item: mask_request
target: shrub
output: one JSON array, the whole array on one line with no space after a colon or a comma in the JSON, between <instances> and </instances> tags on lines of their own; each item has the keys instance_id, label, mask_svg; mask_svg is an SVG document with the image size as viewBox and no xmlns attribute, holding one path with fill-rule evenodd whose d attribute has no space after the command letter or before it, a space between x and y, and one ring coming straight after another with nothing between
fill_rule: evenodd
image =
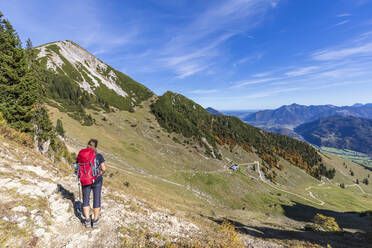
<instances>
[{"instance_id":1,"label":"shrub","mask_svg":"<svg viewBox=\"0 0 372 248\"><path fill-rule=\"evenodd\" d=\"M367 185L369 184L369 182L367 178L364 178L363 181L364 184Z\"/></svg>"},{"instance_id":2,"label":"shrub","mask_svg":"<svg viewBox=\"0 0 372 248\"><path fill-rule=\"evenodd\" d=\"M315 227L316 230L330 232L340 232L341 230L337 223L333 217L328 217L318 213L314 216L313 220Z\"/></svg>"},{"instance_id":3,"label":"shrub","mask_svg":"<svg viewBox=\"0 0 372 248\"><path fill-rule=\"evenodd\" d=\"M62 137L64 137L65 133L62 122L60 119L58 119L56 125L56 132Z\"/></svg>"},{"instance_id":4,"label":"shrub","mask_svg":"<svg viewBox=\"0 0 372 248\"><path fill-rule=\"evenodd\" d=\"M245 247L244 243L240 240L238 233L235 230L235 226L230 223L229 221L225 220L223 222L217 231L215 238L212 242L209 242L208 247L232 248L241 248Z\"/></svg>"},{"instance_id":5,"label":"shrub","mask_svg":"<svg viewBox=\"0 0 372 248\"><path fill-rule=\"evenodd\" d=\"M7 122L6 121L3 116L2 112L0 112L0 127L6 125Z\"/></svg>"},{"instance_id":6,"label":"shrub","mask_svg":"<svg viewBox=\"0 0 372 248\"><path fill-rule=\"evenodd\" d=\"M177 143L181 144L181 142L175 137L173 137L172 140Z\"/></svg>"}]
</instances>

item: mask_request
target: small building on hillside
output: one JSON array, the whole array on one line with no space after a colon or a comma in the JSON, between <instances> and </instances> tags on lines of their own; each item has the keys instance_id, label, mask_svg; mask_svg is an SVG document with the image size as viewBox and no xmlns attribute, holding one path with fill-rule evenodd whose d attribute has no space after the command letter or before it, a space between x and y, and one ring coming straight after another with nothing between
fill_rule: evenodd
<instances>
[{"instance_id":1,"label":"small building on hillside","mask_svg":"<svg viewBox=\"0 0 372 248\"><path fill-rule=\"evenodd\" d=\"M235 164L233 165L228 169L230 169L234 171L238 170L239 166L240 165Z\"/></svg>"}]
</instances>

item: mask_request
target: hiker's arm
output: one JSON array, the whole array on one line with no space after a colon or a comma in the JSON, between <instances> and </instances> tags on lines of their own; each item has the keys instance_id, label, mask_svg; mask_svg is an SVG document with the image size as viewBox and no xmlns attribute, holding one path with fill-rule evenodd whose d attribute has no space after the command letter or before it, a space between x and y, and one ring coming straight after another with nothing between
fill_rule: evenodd
<instances>
[{"instance_id":1,"label":"hiker's arm","mask_svg":"<svg viewBox=\"0 0 372 248\"><path fill-rule=\"evenodd\" d=\"M103 162L100 164L102 172L104 172L106 170L105 163Z\"/></svg>"}]
</instances>

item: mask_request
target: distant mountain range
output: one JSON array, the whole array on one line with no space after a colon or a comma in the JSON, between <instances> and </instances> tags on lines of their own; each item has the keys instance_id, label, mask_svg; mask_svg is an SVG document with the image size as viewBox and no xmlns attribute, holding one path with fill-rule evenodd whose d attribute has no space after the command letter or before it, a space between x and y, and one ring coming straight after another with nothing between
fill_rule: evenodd
<instances>
[{"instance_id":1,"label":"distant mountain range","mask_svg":"<svg viewBox=\"0 0 372 248\"><path fill-rule=\"evenodd\" d=\"M259 111L262 111L260 110L224 110L226 111L221 111L224 115L233 116L235 116L243 120L249 116L250 115Z\"/></svg>"},{"instance_id":2,"label":"distant mountain range","mask_svg":"<svg viewBox=\"0 0 372 248\"><path fill-rule=\"evenodd\" d=\"M302 136L307 141L318 146L323 146L332 147L340 149L347 149L361 152L372 155L372 119L368 119L358 118L350 116L346 117L342 116L334 116L317 119L318 120L302 124L295 128L294 131Z\"/></svg>"},{"instance_id":3,"label":"distant mountain range","mask_svg":"<svg viewBox=\"0 0 372 248\"><path fill-rule=\"evenodd\" d=\"M316 120L320 118L338 115L341 116L351 116L370 119L372 118L372 104L356 104L352 106L344 106L340 107L331 105L314 105L308 106L296 104L292 104L290 105L285 105L277 109L271 110L267 110L259 111L255 113L249 115L245 118L241 119L244 121L255 126L264 128L281 127L292 129L297 126L304 123Z\"/></svg>"},{"instance_id":4,"label":"distant mountain range","mask_svg":"<svg viewBox=\"0 0 372 248\"><path fill-rule=\"evenodd\" d=\"M295 104L285 105L273 110L263 110L255 112L245 111L224 111L224 114L237 116L245 122L270 132L281 134L320 146L325 146L343 149L349 149L368 154L372 154L372 138L371 134L372 128L372 103L365 104L357 103L351 106L317 105L310 106Z\"/></svg>"}]
</instances>

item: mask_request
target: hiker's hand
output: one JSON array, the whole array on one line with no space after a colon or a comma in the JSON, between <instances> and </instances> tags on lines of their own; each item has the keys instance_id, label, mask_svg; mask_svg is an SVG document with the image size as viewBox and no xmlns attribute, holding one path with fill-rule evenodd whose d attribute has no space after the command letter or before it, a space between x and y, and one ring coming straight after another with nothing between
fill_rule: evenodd
<instances>
[{"instance_id":1,"label":"hiker's hand","mask_svg":"<svg viewBox=\"0 0 372 248\"><path fill-rule=\"evenodd\" d=\"M105 163L103 162L100 164L102 172L105 172L106 168Z\"/></svg>"}]
</instances>

